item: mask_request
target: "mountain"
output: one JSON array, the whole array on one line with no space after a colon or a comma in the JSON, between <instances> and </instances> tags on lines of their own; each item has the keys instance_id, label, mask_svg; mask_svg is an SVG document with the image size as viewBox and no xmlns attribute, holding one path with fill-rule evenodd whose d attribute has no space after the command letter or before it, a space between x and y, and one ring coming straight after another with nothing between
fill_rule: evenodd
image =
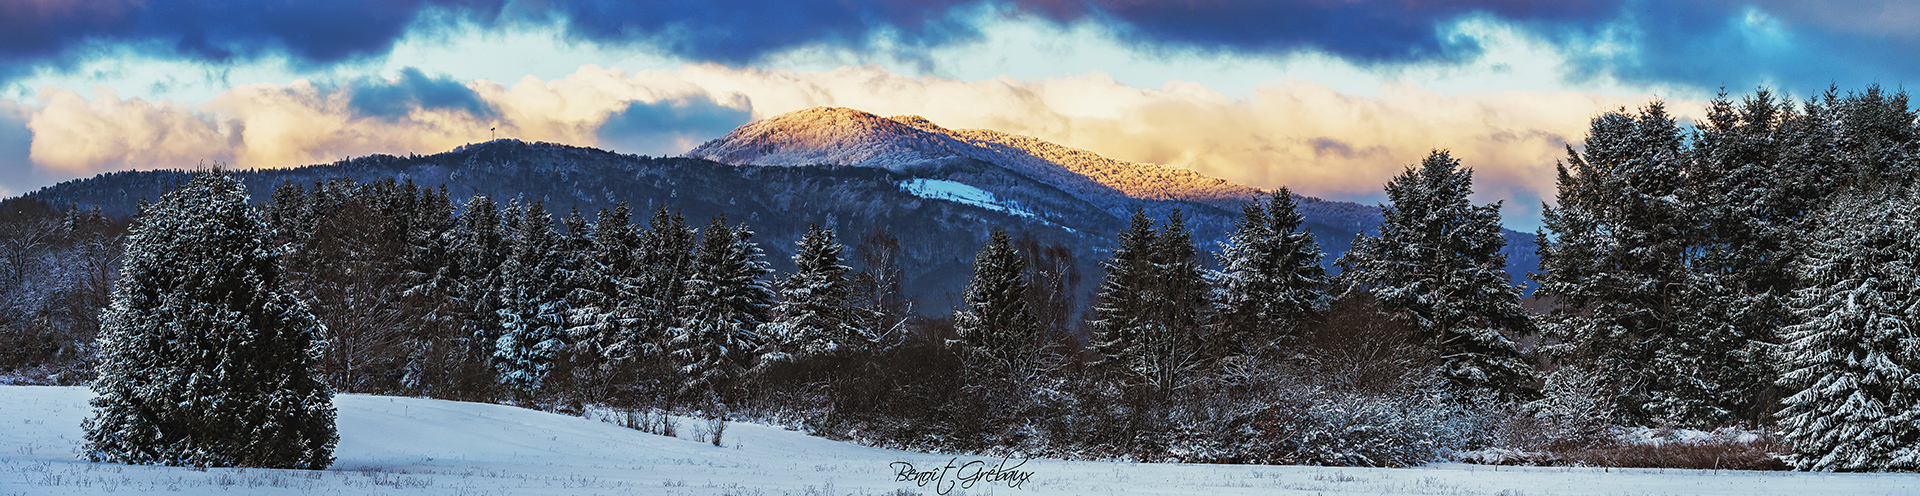
<instances>
[{"instance_id":1,"label":"mountain","mask_svg":"<svg viewBox=\"0 0 1920 496\"><path fill-rule=\"evenodd\" d=\"M802 167L826 164L887 169L919 177L948 179L975 187L1006 201L1027 204L1036 216L1070 227L1086 217L1085 212L1062 212L1049 208L1065 204L1058 197L1039 202L1016 181L953 177L954 164L974 164L974 169L1001 169L1047 186L1046 192L1060 192L1120 220L1138 208L1162 218L1168 210L1180 209L1205 246L1223 239L1246 201L1271 192L1177 167L1124 161L1030 137L983 129L949 129L915 115L885 117L849 108L817 107L779 115L744 125L687 153L691 157L738 165ZM1330 256L1327 265L1347 248L1356 233L1374 232L1381 221L1379 208L1295 195L1306 222ZM1523 276L1537 266L1532 234L1507 231L1509 271L1516 283L1527 284Z\"/></svg>"},{"instance_id":2,"label":"mountain","mask_svg":"<svg viewBox=\"0 0 1920 496\"><path fill-rule=\"evenodd\" d=\"M887 118L848 109L818 108L778 116L745 125L680 157L646 157L557 144L496 140L427 156L375 155L298 168L235 171L258 202L264 202L278 185L340 179L368 182L391 179L447 188L459 202L474 193L541 201L557 216L574 207L587 215L625 199L642 212L661 207L682 211L696 227L715 214L750 224L777 269L790 270L793 242L811 222L832 226L849 246L882 229L900 240L909 291L925 314L942 314L955 301L970 272L973 254L994 225L1071 248L1084 281L1078 295L1084 304L1099 279L1099 262L1109 256L1115 235L1135 208L1161 219L1179 209L1203 249L1212 250L1231 231L1243 202L1264 191L1173 167L1119 161L1033 138L983 130L949 130L914 116ZM58 206L99 206L110 216L132 215L141 199L153 199L187 181L188 171L120 171L54 185L24 195ZM1332 260L1344 252L1356 233L1375 230L1380 218L1376 207L1302 197L1305 221ZM1509 263L1517 283L1534 267L1532 235L1508 232Z\"/></svg>"},{"instance_id":3,"label":"mountain","mask_svg":"<svg viewBox=\"0 0 1920 496\"><path fill-rule=\"evenodd\" d=\"M944 313L970 273L974 253L985 240L989 226L1003 226L1046 243L1077 247L1099 247L1118 225L1092 230L1068 228L1010 210L944 197L967 193L958 182L921 180L890 170L860 167L778 167L734 166L700 159L627 155L589 148L502 139L426 156L376 155L299 168L232 171L247 186L254 202L266 202L275 188L286 183L310 185L318 181L342 179L364 182L394 179L431 187L444 185L460 205L474 193L543 202L558 217L575 207L590 219L595 211L626 200L642 215L660 206L686 214L689 224L703 227L712 216L725 214L731 223L748 223L777 270L790 270L794 243L811 222L834 227L845 244L858 245L866 234L885 229L900 241L909 292L929 315ZM176 170L114 172L53 185L24 195L57 206L99 206L112 217L131 215L142 200L152 200L186 182L192 172ZM1082 271L1096 270L1097 259L1090 248L1080 249ZM965 169L954 177L975 177Z\"/></svg>"}]
</instances>

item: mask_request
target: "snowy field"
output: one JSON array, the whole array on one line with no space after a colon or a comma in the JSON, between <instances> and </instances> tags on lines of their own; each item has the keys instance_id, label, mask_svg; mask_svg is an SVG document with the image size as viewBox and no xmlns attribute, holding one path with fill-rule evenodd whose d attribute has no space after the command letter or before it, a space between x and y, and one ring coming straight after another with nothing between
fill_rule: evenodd
<instances>
[{"instance_id":1,"label":"snowy field","mask_svg":"<svg viewBox=\"0 0 1920 496\"><path fill-rule=\"evenodd\" d=\"M384 494L497 494L820 495L945 494L1046 495L1166 494L1214 496L1232 494L1294 495L1920 495L1920 474L1846 474L1630 469L1513 468L1447 464L1411 469L1382 469L1079 462L1036 459L990 477L979 470L1002 461L962 455L952 464L983 463L941 473L953 456L876 449L813 437L776 427L736 423L726 427L723 448L693 440L705 424L681 419L678 438L657 436L597 421L495 405L359 395L338 396L340 441L335 466L327 471L177 468L88 463L77 459L81 420L90 414L86 388L0 386L0 495L141 493L335 495ZM901 481L898 462L912 463L915 472L932 472L926 486ZM953 487L969 475L977 479L971 488Z\"/></svg>"}]
</instances>

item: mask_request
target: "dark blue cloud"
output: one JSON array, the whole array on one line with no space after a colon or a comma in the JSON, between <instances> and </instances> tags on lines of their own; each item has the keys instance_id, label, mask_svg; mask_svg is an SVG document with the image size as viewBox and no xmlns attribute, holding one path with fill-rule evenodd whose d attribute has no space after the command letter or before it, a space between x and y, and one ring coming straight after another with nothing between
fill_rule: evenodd
<instances>
[{"instance_id":1,"label":"dark blue cloud","mask_svg":"<svg viewBox=\"0 0 1920 496\"><path fill-rule=\"evenodd\" d=\"M496 116L494 109L463 84L447 76L429 77L416 68L409 67L402 70L396 80L367 80L355 85L350 92L349 105L362 115L381 117L390 119L404 117L415 108L432 109L461 110L478 117Z\"/></svg>"},{"instance_id":2,"label":"dark blue cloud","mask_svg":"<svg viewBox=\"0 0 1920 496\"><path fill-rule=\"evenodd\" d=\"M1149 47L1261 55L1311 49L1365 64L1458 60L1481 52L1473 40L1448 35L1449 25L1465 16L1488 16L1577 50L1598 39L1627 41L1626 56L1588 56L1578 60L1581 75L1609 74L1638 81L1741 88L1768 81L1795 91L1832 82L1847 86L1879 82L1893 87L1920 75L1920 39L1910 27L1875 24L1884 2L1844 0L1810 7L1790 0L1471 0L1449 1L1409 0L818 0L343 0L328 2L205 0L0 0L0 81L86 56L95 44L123 46L169 56L216 62L282 54L299 64L320 65L385 53L412 23L424 20L487 29L513 24L564 21L573 37L604 43L644 43L693 60L747 65L775 52L812 44L866 49L875 32L889 32L896 48L928 47L980 38L977 14L1012 12L1060 23L1095 22L1114 27L1127 40ZM1789 39L1778 46L1742 25L1751 4L1770 10ZM453 15L422 16L435 8Z\"/></svg>"},{"instance_id":3,"label":"dark blue cloud","mask_svg":"<svg viewBox=\"0 0 1920 496\"><path fill-rule=\"evenodd\" d=\"M751 120L751 110L726 107L703 96L647 103L637 101L611 116L598 130L599 140L603 146L620 152L659 155L681 153L687 150L678 149L681 141L688 139L707 139L720 136Z\"/></svg>"},{"instance_id":4,"label":"dark blue cloud","mask_svg":"<svg viewBox=\"0 0 1920 496\"><path fill-rule=\"evenodd\" d=\"M837 0L833 1L759 0L716 2L705 0L582 0L549 2L527 2L508 9L507 18L542 22L558 18L567 19L574 35L601 41L653 41L680 55L703 60L736 63L749 63L767 53L809 44L860 46L874 30L891 29L908 46L926 46L978 36L977 30L956 15L956 8L973 2L965 0Z\"/></svg>"},{"instance_id":5,"label":"dark blue cloud","mask_svg":"<svg viewBox=\"0 0 1920 496\"><path fill-rule=\"evenodd\" d=\"M300 64L323 64L384 53L425 8L438 6L482 16L497 13L503 0L336 0L317 2L266 0L72 0L26 1L0 1L0 77L16 76L31 69L26 64L64 63L94 43L120 44L165 55L212 61L224 61L273 54L285 55Z\"/></svg>"},{"instance_id":6,"label":"dark blue cloud","mask_svg":"<svg viewBox=\"0 0 1920 496\"><path fill-rule=\"evenodd\" d=\"M1629 81L1681 84L1701 88L1725 87L1739 93L1763 84L1804 98L1835 84L1845 88L1857 88L1876 83L1892 87L1907 81L1920 81L1920 66L1911 61L1920 56L1920 38L1799 22L1789 5L1758 6L1719 3L1636 1L1621 12L1619 21L1633 28L1633 52L1621 57L1593 56L1575 59L1586 74L1608 73ZM1559 26L1541 31L1576 47L1581 40L1601 38L1601 25L1584 26Z\"/></svg>"},{"instance_id":7,"label":"dark blue cloud","mask_svg":"<svg viewBox=\"0 0 1920 496\"><path fill-rule=\"evenodd\" d=\"M1618 9L1615 1L1583 1L1541 2L1526 0L1419 1L1413 0L1355 1L1239 1L1205 0L1159 2L1119 0L1089 0L1078 2L1035 2L1027 8L1059 20L1098 19L1119 23L1148 44L1170 44L1248 52L1280 52L1309 48L1362 62L1398 62L1452 58L1477 53L1479 47L1443 35L1445 24L1468 14L1483 14L1522 22L1563 23L1610 16Z\"/></svg>"},{"instance_id":8,"label":"dark blue cloud","mask_svg":"<svg viewBox=\"0 0 1920 496\"><path fill-rule=\"evenodd\" d=\"M28 116L14 109L0 106L0 189L5 193L0 196L17 196L33 188L69 177L58 177L32 165L30 158L31 132L26 126Z\"/></svg>"}]
</instances>

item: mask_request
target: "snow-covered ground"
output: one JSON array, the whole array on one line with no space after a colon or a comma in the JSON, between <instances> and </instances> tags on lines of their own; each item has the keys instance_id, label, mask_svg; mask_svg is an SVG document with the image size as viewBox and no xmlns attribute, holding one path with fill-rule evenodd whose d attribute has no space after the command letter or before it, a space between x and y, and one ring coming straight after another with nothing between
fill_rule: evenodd
<instances>
[{"instance_id":1,"label":"snow-covered ground","mask_svg":"<svg viewBox=\"0 0 1920 496\"><path fill-rule=\"evenodd\" d=\"M942 199L1007 213L1023 217L1035 217L1034 213L1015 207L1010 207L1000 204L992 193L966 184L945 180L914 178L901 183L902 189L910 194L924 198L935 199Z\"/></svg>"},{"instance_id":2,"label":"snow-covered ground","mask_svg":"<svg viewBox=\"0 0 1920 496\"><path fill-rule=\"evenodd\" d=\"M1230 494L1291 495L1920 495L1920 474L1827 474L1678 470L1491 467L1451 464L1409 469L1380 469L1085 462L1034 459L993 478L1031 474L1016 489L982 476L969 490L951 486L1001 460L870 448L761 425L731 423L724 431L724 448L693 440L704 424L681 419L678 438L658 436L597 421L496 405L359 395L336 397L341 438L334 467L326 471L179 468L89 463L76 458L81 420L90 414L86 388L0 386L0 495L143 493L352 495L367 494L511 494L810 495L941 494L1051 495L1160 494L1216 496ZM926 486L900 481L899 462L912 463L914 472L933 472ZM940 473L951 462L958 467L979 459L985 463Z\"/></svg>"}]
</instances>

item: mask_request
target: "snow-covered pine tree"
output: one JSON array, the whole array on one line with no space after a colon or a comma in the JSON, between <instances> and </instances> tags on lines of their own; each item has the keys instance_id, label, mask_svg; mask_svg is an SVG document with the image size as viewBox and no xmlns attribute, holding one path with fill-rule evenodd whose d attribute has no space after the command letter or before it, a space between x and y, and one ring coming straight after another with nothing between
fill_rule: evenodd
<instances>
[{"instance_id":1,"label":"snow-covered pine tree","mask_svg":"<svg viewBox=\"0 0 1920 496\"><path fill-rule=\"evenodd\" d=\"M1163 392L1185 386L1205 364L1199 327L1208 308L1207 289L1193 243L1177 209L1171 214L1162 230L1157 234L1144 212L1136 211L1128 230L1122 233L1113 258L1104 263L1108 274L1101 287L1095 309L1096 319L1090 323L1095 332L1094 347L1103 356L1098 364L1127 376L1132 383Z\"/></svg>"},{"instance_id":2,"label":"snow-covered pine tree","mask_svg":"<svg viewBox=\"0 0 1920 496\"><path fill-rule=\"evenodd\" d=\"M116 284L99 339L99 359L94 416L85 422L85 455L89 460L144 464L322 469L330 465L337 437L330 391L314 372L322 330L301 302L281 288L280 248L273 245L258 212L249 206L243 184L217 169L196 175L188 184L144 209L129 238L121 278Z\"/></svg>"},{"instance_id":3,"label":"snow-covered pine tree","mask_svg":"<svg viewBox=\"0 0 1920 496\"><path fill-rule=\"evenodd\" d=\"M1569 150L1568 162L1560 168L1557 205L1546 207L1539 250L1541 294L1556 298L1559 307L1542 328L1553 344L1542 350L1564 366L1554 373L1588 376L1559 383L1598 382L1618 421L1639 425L1661 419L1708 427L1729 420L1755 387L1751 365L1756 355L1742 352L1751 345L1731 318L1740 297L1725 275L1704 266L1700 256L1711 253L1703 227L1715 201L1698 179L1701 163L1691 160L1678 125L1657 101L1634 115L1613 111L1593 119L1584 151Z\"/></svg>"},{"instance_id":4,"label":"snow-covered pine tree","mask_svg":"<svg viewBox=\"0 0 1920 496\"><path fill-rule=\"evenodd\" d=\"M501 334L494 342L494 364L499 370L501 382L524 399L536 392L545 380L565 345L565 302L556 291L555 277L559 261L555 251L560 241L553 228L553 220L540 202L511 208L519 213L512 236L511 253L499 268L500 278L496 288L501 306L495 312Z\"/></svg>"},{"instance_id":5,"label":"snow-covered pine tree","mask_svg":"<svg viewBox=\"0 0 1920 496\"><path fill-rule=\"evenodd\" d=\"M1756 402L1776 379L1764 356L1790 318L1782 302L1795 284L1789 265L1797 256L1803 216L1826 198L1815 198L1807 169L1782 160L1789 141L1784 125L1800 118L1792 107L1764 89L1736 104L1723 92L1709 104L1707 117L1691 141L1686 185L1679 196L1699 220L1692 236L1698 254L1693 261L1702 303L1694 314L1690 343L1680 348L1695 356L1670 361L1710 371L1711 381L1686 381L1676 399L1687 398L1685 410L1703 422L1722 423L1734 415L1759 424L1769 413Z\"/></svg>"},{"instance_id":6,"label":"snow-covered pine tree","mask_svg":"<svg viewBox=\"0 0 1920 496\"><path fill-rule=\"evenodd\" d=\"M1150 365L1142 372L1148 383L1163 388L1178 388L1190 381L1194 373L1209 366L1203 340L1203 325L1211 320L1213 305L1210 298L1211 289L1190 230L1186 226L1182 212L1176 209L1170 212L1156 240L1153 251L1160 305L1153 309L1157 325L1149 326L1140 343Z\"/></svg>"},{"instance_id":7,"label":"snow-covered pine tree","mask_svg":"<svg viewBox=\"0 0 1920 496\"><path fill-rule=\"evenodd\" d=\"M691 277L693 255L697 248L695 230L687 225L683 216L661 207L656 209L642 237L636 277L638 282L626 300L626 304L633 305L639 321L636 328L636 335L628 341L643 346L638 356L652 355L656 348L664 350L665 341L670 338L670 329L680 325L680 305L686 291L685 283Z\"/></svg>"},{"instance_id":8,"label":"snow-covered pine tree","mask_svg":"<svg viewBox=\"0 0 1920 496\"><path fill-rule=\"evenodd\" d=\"M837 239L832 228L811 224L797 243L793 259L797 269L779 284L779 302L772 311L773 319L764 326L762 335L774 349L768 359L800 361L818 357L857 353L868 348L874 339L869 330L860 328L854 313L851 282L847 275L852 269L844 264L842 258L844 247Z\"/></svg>"},{"instance_id":9,"label":"snow-covered pine tree","mask_svg":"<svg viewBox=\"0 0 1920 496\"><path fill-rule=\"evenodd\" d=\"M1779 385L1788 393L1777 415L1782 437L1794 449L1786 460L1800 470L1845 471L1920 470L1920 345L1920 314L1920 216L1920 194L1858 193L1845 196L1825 212L1823 225L1813 232L1814 245L1797 267L1804 286L1796 291L1790 305L1801 322L1787 328L1780 358L1783 364Z\"/></svg>"},{"instance_id":10,"label":"snow-covered pine tree","mask_svg":"<svg viewBox=\"0 0 1920 496\"><path fill-rule=\"evenodd\" d=\"M598 212L592 233L586 240L582 253L575 255L578 286L568 297L571 305L570 334L583 343L591 343L592 358L604 362L620 362L630 360L650 350L652 343L642 339L637 329L644 307L640 298L640 266L636 263L642 254L642 231L631 223L631 209L624 200L610 210L604 209Z\"/></svg>"},{"instance_id":11,"label":"snow-covered pine tree","mask_svg":"<svg viewBox=\"0 0 1920 496\"><path fill-rule=\"evenodd\" d=\"M965 306L954 313L954 329L959 338L948 344L959 348L962 356L972 365L980 366L1004 377L1024 380L1035 371L1042 346L1037 320L1028 305L1026 298L1029 282L1024 258L1013 248L1011 238L1004 229L996 227L975 257L973 274L964 292Z\"/></svg>"},{"instance_id":12,"label":"snow-covered pine tree","mask_svg":"<svg viewBox=\"0 0 1920 496\"><path fill-rule=\"evenodd\" d=\"M1508 397L1529 396L1533 379L1531 363L1507 336L1531 334L1534 324L1518 303L1519 291L1505 274L1504 240L1499 228L1499 203L1477 206L1469 204L1473 174L1445 151L1435 150L1417 167L1410 167L1385 186L1390 203L1381 206L1383 219L1378 236L1359 236L1339 262L1348 285L1371 292L1386 309L1405 321L1413 331L1412 342L1429 348L1449 381L1466 388L1493 391Z\"/></svg>"},{"instance_id":13,"label":"snow-covered pine tree","mask_svg":"<svg viewBox=\"0 0 1920 496\"><path fill-rule=\"evenodd\" d=\"M1153 254L1158 235L1153 226L1153 221L1141 210L1136 210L1132 216L1127 230L1120 233L1112 257L1102 263L1105 273L1094 303L1095 318L1088 323L1094 333L1092 343L1094 349L1101 357L1095 364L1114 370L1130 370L1138 367L1132 360L1138 353L1135 348L1145 327L1151 325L1151 310L1156 303L1158 289Z\"/></svg>"},{"instance_id":14,"label":"snow-covered pine tree","mask_svg":"<svg viewBox=\"0 0 1920 496\"><path fill-rule=\"evenodd\" d=\"M407 260L409 268L405 279L409 285L403 293L416 324L410 331L408 347L410 353L401 384L412 393L438 397L451 397L462 362L458 361L464 340L448 339L460 336L462 308L454 296L458 282L454 245L455 218L450 196L443 184L437 191L420 187L413 220L407 235L407 243L412 248Z\"/></svg>"},{"instance_id":15,"label":"snow-covered pine tree","mask_svg":"<svg viewBox=\"0 0 1920 496\"><path fill-rule=\"evenodd\" d=\"M509 251L506 234L507 228L497 205L488 195L476 195L469 198L456 220L451 242L453 266L447 292L460 311L462 334L464 341L462 362L482 366L491 363L499 333L497 313L501 307L496 287L501 265ZM489 384L497 382L490 377L485 382ZM475 378L464 378L476 382Z\"/></svg>"},{"instance_id":16,"label":"snow-covered pine tree","mask_svg":"<svg viewBox=\"0 0 1920 496\"><path fill-rule=\"evenodd\" d=\"M605 341L601 335L609 331L610 309L616 296L603 291L604 285L613 279L596 255L595 232L576 206L570 209L569 215L561 221L564 231L555 255L559 261L554 275L555 295L565 303L562 319L566 341L570 343L566 354L570 360L582 366L590 366L599 363ZM603 218L608 214L603 208L598 215Z\"/></svg>"},{"instance_id":17,"label":"snow-covered pine tree","mask_svg":"<svg viewBox=\"0 0 1920 496\"><path fill-rule=\"evenodd\" d=\"M679 364L683 379L678 394L688 399L721 402L731 397L742 373L753 361L761 343L756 331L765 320L773 294L764 277L771 272L758 245L751 240L752 232L743 224L735 228L727 227L724 216L716 216L703 233L701 245L693 258L679 309L679 322L668 345L671 354Z\"/></svg>"},{"instance_id":18,"label":"snow-covered pine tree","mask_svg":"<svg viewBox=\"0 0 1920 496\"><path fill-rule=\"evenodd\" d=\"M1209 348L1217 357L1254 354L1276 346L1288 346L1287 340L1315 318L1320 304L1325 300L1326 273L1321 263L1324 255L1310 232L1300 229L1303 219L1289 190L1281 187L1264 204L1257 198L1245 206L1236 230L1221 246L1219 257L1222 284L1216 331Z\"/></svg>"}]
</instances>

